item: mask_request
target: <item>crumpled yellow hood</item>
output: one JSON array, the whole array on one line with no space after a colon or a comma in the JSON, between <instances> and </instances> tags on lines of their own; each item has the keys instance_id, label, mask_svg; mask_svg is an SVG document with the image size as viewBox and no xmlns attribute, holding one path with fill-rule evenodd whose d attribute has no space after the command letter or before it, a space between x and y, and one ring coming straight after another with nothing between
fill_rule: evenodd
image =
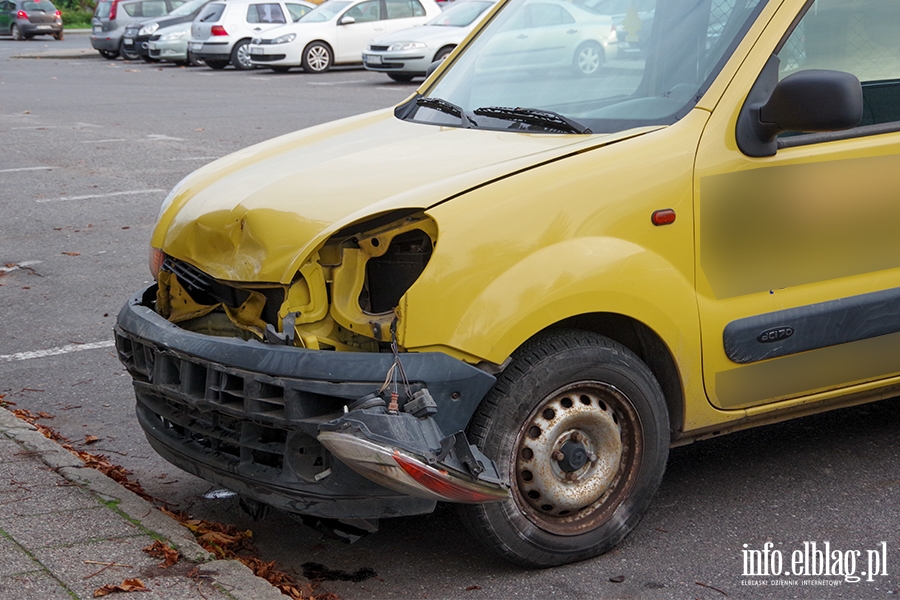
<instances>
[{"instance_id":1,"label":"crumpled yellow hood","mask_svg":"<svg viewBox=\"0 0 900 600\"><path fill-rule=\"evenodd\" d=\"M169 205L163 207L151 244L221 280L289 283L308 255L337 230L365 217L399 208L425 208L484 183L549 160L635 135L636 131L604 136L528 134L431 126L400 121L387 109L296 132L243 150L209 164L187 177L171 194Z\"/></svg>"}]
</instances>

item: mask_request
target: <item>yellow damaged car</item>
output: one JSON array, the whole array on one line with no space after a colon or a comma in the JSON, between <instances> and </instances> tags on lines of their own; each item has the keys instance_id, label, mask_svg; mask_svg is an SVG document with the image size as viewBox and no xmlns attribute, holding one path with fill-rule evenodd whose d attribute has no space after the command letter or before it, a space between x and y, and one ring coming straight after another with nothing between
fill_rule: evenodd
<instances>
[{"instance_id":1,"label":"yellow damaged car","mask_svg":"<svg viewBox=\"0 0 900 600\"><path fill-rule=\"evenodd\" d=\"M378 519L431 512L437 502L453 502L472 535L512 562L527 566L555 565L593 557L614 547L637 525L661 481L670 447L730 431L895 395L900 381L900 220L900 9L893 0L658 0L612 14L607 2L574 1L609 26L598 40L580 34L561 0L507 0L401 105L276 138L204 166L177 185L163 204L151 239L150 264L155 282L128 301L117 318L116 349L134 381L139 421L156 452L183 469L234 490L249 501L316 518L348 533L376 530ZM600 65L588 75L578 66L589 58Z\"/></svg>"}]
</instances>

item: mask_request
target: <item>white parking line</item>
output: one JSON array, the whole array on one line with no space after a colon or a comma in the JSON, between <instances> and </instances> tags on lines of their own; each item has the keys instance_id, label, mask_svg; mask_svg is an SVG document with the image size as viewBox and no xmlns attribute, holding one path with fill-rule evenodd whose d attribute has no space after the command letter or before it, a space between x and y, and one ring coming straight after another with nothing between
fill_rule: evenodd
<instances>
[{"instance_id":1,"label":"white parking line","mask_svg":"<svg viewBox=\"0 0 900 600\"><path fill-rule=\"evenodd\" d=\"M160 189L145 189L141 190L136 190L117 192L102 194L94 194L88 195L53 198L36 199L35 202L40 203L56 202L104 198L120 196L136 195L156 193L164 192L166 190Z\"/></svg>"},{"instance_id":2,"label":"white parking line","mask_svg":"<svg viewBox=\"0 0 900 600\"><path fill-rule=\"evenodd\" d=\"M91 140L80 141L84 144L95 143L121 142L127 141L129 140L116 138L116 139Z\"/></svg>"},{"instance_id":3,"label":"white parking line","mask_svg":"<svg viewBox=\"0 0 900 600\"><path fill-rule=\"evenodd\" d=\"M60 167L48 166L42 166L40 167L26 167L18 168L0 169L0 173L6 173L27 171L50 170L55 169Z\"/></svg>"},{"instance_id":4,"label":"white parking line","mask_svg":"<svg viewBox=\"0 0 900 600\"><path fill-rule=\"evenodd\" d=\"M161 141L165 140L172 141L184 141L184 138L173 137L163 134L148 134L147 137L151 141Z\"/></svg>"},{"instance_id":5,"label":"white parking line","mask_svg":"<svg viewBox=\"0 0 900 600\"><path fill-rule=\"evenodd\" d=\"M17 353L8 355L0 355L0 361L5 362L11 362L66 354L79 351L106 348L114 346L114 341L110 340L81 344L72 344L51 349Z\"/></svg>"}]
</instances>

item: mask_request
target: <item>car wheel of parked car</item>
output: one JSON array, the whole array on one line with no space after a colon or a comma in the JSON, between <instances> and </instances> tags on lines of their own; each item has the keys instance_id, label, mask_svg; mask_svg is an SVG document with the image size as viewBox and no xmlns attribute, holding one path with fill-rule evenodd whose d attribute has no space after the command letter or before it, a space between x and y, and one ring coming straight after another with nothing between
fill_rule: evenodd
<instances>
[{"instance_id":1,"label":"car wheel of parked car","mask_svg":"<svg viewBox=\"0 0 900 600\"><path fill-rule=\"evenodd\" d=\"M403 83L412 81L414 77L413 75L402 73L388 73L389 78L390 78L394 81Z\"/></svg>"},{"instance_id":2,"label":"car wheel of parked car","mask_svg":"<svg viewBox=\"0 0 900 600\"><path fill-rule=\"evenodd\" d=\"M558 329L536 337L517 352L475 414L468 428L470 440L495 462L502 478L510 484L510 498L501 502L460 505L463 520L474 535L510 561L526 566L547 567L594 557L614 547L637 525L660 484L668 456L669 436L667 409L661 388L648 367L628 348L595 333Z\"/></svg>"},{"instance_id":3,"label":"car wheel of parked car","mask_svg":"<svg viewBox=\"0 0 900 600\"><path fill-rule=\"evenodd\" d=\"M432 62L442 60L446 58L453 50L456 46L448 46L440 49L435 55Z\"/></svg>"},{"instance_id":4,"label":"car wheel of parked car","mask_svg":"<svg viewBox=\"0 0 900 600\"><path fill-rule=\"evenodd\" d=\"M211 68L215 70L221 70L225 68L229 63L228 61L212 60L206 60L206 65Z\"/></svg>"},{"instance_id":5,"label":"car wheel of parked car","mask_svg":"<svg viewBox=\"0 0 900 600\"><path fill-rule=\"evenodd\" d=\"M104 50L98 50L101 55L101 56L107 59L114 59L118 57L118 52L114 51Z\"/></svg>"},{"instance_id":6,"label":"car wheel of parked car","mask_svg":"<svg viewBox=\"0 0 900 600\"><path fill-rule=\"evenodd\" d=\"M186 66L202 66L206 64L203 60L196 57L191 50L187 50L187 57Z\"/></svg>"},{"instance_id":7,"label":"car wheel of parked car","mask_svg":"<svg viewBox=\"0 0 900 600\"><path fill-rule=\"evenodd\" d=\"M120 45L119 50L119 55L125 60L139 60L141 57L139 53L134 50L130 50L126 48L123 41Z\"/></svg>"},{"instance_id":8,"label":"car wheel of parked car","mask_svg":"<svg viewBox=\"0 0 900 600\"><path fill-rule=\"evenodd\" d=\"M327 71L331 68L333 60L333 55L329 46L321 42L311 42L304 50L302 58L302 65L304 70L311 73L322 73Z\"/></svg>"},{"instance_id":9,"label":"car wheel of parked car","mask_svg":"<svg viewBox=\"0 0 900 600\"><path fill-rule=\"evenodd\" d=\"M160 61L159 59L150 57L149 55L141 55L141 58L147 63L159 63Z\"/></svg>"},{"instance_id":10,"label":"car wheel of parked car","mask_svg":"<svg viewBox=\"0 0 900 600\"><path fill-rule=\"evenodd\" d=\"M289 72L291 67L285 66L271 66L270 68L273 72L280 73L285 73Z\"/></svg>"},{"instance_id":11,"label":"car wheel of parked car","mask_svg":"<svg viewBox=\"0 0 900 600\"><path fill-rule=\"evenodd\" d=\"M10 33L14 40L19 41L23 41L25 38L17 24L13 24L11 28L11 32Z\"/></svg>"},{"instance_id":12,"label":"car wheel of parked car","mask_svg":"<svg viewBox=\"0 0 900 600\"><path fill-rule=\"evenodd\" d=\"M246 70L253 69L255 66L250 62L249 44L249 40L242 40L237 42L232 50L230 62L237 70Z\"/></svg>"},{"instance_id":13,"label":"car wheel of parked car","mask_svg":"<svg viewBox=\"0 0 900 600\"><path fill-rule=\"evenodd\" d=\"M604 61L604 53L602 47L595 42L585 42L576 50L573 65L577 73L584 76L590 76L598 74L601 66Z\"/></svg>"},{"instance_id":14,"label":"car wheel of parked car","mask_svg":"<svg viewBox=\"0 0 900 600\"><path fill-rule=\"evenodd\" d=\"M57 41L61 41L64 40L64 33L62 32L58 32L60 33L53 34L53 36Z\"/></svg>"}]
</instances>

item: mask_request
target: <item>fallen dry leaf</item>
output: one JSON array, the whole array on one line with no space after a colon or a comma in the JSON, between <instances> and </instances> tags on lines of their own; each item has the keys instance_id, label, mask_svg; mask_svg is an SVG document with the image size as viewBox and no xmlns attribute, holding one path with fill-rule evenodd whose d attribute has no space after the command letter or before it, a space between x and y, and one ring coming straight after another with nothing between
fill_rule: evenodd
<instances>
[{"instance_id":1,"label":"fallen dry leaf","mask_svg":"<svg viewBox=\"0 0 900 600\"><path fill-rule=\"evenodd\" d=\"M80 256L80 252L65 251L61 253L64 255L71 256Z\"/></svg>"},{"instance_id":2,"label":"fallen dry leaf","mask_svg":"<svg viewBox=\"0 0 900 600\"><path fill-rule=\"evenodd\" d=\"M100 440L99 436L93 435L85 435L85 439L84 444L88 445L96 442Z\"/></svg>"},{"instance_id":3,"label":"fallen dry leaf","mask_svg":"<svg viewBox=\"0 0 900 600\"><path fill-rule=\"evenodd\" d=\"M158 564L159 568L167 568L175 564L179 560L180 556L178 551L170 546L161 542L160 540L157 540L152 544L142 549L144 552L156 558L162 559L164 563Z\"/></svg>"},{"instance_id":4,"label":"fallen dry leaf","mask_svg":"<svg viewBox=\"0 0 900 600\"><path fill-rule=\"evenodd\" d=\"M105 596L112 593L124 592L123 593L143 591L149 591L141 580L136 578L132 578L128 579L125 579L122 584L118 585L107 584L95 590L93 595L95 598Z\"/></svg>"}]
</instances>

